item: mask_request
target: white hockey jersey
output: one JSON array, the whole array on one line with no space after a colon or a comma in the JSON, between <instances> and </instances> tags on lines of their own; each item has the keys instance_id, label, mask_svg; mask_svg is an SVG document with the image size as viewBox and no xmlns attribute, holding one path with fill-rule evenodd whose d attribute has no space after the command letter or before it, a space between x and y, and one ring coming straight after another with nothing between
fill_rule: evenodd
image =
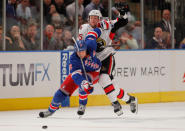
<instances>
[{"instance_id":1,"label":"white hockey jersey","mask_svg":"<svg viewBox=\"0 0 185 131\"><path fill-rule=\"evenodd\" d=\"M108 57L111 54L115 53L114 47L113 49L111 46L108 46L112 44L111 34L111 30L113 27L115 22L116 24L117 20L116 18L116 20L108 21L107 22L107 26L110 27L106 30L102 30L102 32L100 38L105 41L105 49L102 51L97 53L97 56L100 60L101 61ZM88 24L83 24L80 28L79 30L79 34L78 39L81 40L85 40L86 36L87 36L88 32L92 31L94 29Z\"/></svg>"},{"instance_id":2,"label":"white hockey jersey","mask_svg":"<svg viewBox=\"0 0 185 131\"><path fill-rule=\"evenodd\" d=\"M102 33L100 37L101 37L101 39L105 40L106 44L107 45L111 45L112 40L110 38L111 29L112 29L114 25L117 21L117 19L115 20L107 21L108 26L107 24L107 26L110 28L107 30L102 30ZM85 24L81 25L81 26L79 30L79 35L78 39L80 40L84 40L88 32L92 31L94 29L88 24Z\"/></svg>"}]
</instances>

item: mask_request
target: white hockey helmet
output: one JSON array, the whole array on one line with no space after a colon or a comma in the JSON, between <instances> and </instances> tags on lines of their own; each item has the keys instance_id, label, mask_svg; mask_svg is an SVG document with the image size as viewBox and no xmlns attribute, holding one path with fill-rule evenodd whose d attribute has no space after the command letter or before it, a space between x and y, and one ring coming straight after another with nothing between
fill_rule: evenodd
<instances>
[{"instance_id":1,"label":"white hockey helmet","mask_svg":"<svg viewBox=\"0 0 185 131\"><path fill-rule=\"evenodd\" d=\"M89 13L89 17L92 16L98 16L100 20L102 17L102 15L100 11L98 10L91 10Z\"/></svg>"}]
</instances>

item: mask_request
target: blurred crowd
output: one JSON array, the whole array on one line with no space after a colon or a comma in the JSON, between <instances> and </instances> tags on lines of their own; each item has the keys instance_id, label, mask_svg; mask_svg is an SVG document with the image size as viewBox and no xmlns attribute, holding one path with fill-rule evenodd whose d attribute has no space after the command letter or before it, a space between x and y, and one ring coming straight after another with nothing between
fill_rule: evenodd
<instances>
[{"instance_id":1,"label":"blurred crowd","mask_svg":"<svg viewBox=\"0 0 185 131\"><path fill-rule=\"evenodd\" d=\"M41 44L41 40L40 11L40 0L7 0L6 5L6 37L5 35L6 50L41 50L41 45L43 45L43 50L73 50L73 45L72 36L75 36L75 0L43 0L43 39ZM130 10L128 5L127 9L129 22L125 27L121 28L117 31L116 35L113 41L116 49L168 49L172 48L171 38L172 34L172 29L170 21L170 9L164 9L162 12L162 18L160 22L156 24L156 26L153 32L153 37L146 41L144 41L145 45L142 48L141 39L141 21L137 20L136 19ZM78 0L79 13L78 16L78 27L80 28L81 25L88 22L88 13L93 9L97 9L101 11L103 17L106 18L108 17L108 0ZM112 19L116 19L119 13L113 5L112 10ZM3 28L4 27L0 26L0 50L2 50L2 36ZM185 37L180 43L177 48L185 48ZM122 0L120 1L126 2L126 0ZM119 0L115 0L115 2Z\"/></svg>"}]
</instances>

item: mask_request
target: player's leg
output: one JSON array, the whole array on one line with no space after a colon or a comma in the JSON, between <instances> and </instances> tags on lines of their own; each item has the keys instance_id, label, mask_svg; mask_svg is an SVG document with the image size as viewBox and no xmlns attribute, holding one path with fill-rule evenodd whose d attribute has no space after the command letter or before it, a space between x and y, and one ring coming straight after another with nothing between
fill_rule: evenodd
<instances>
[{"instance_id":1,"label":"player's leg","mask_svg":"<svg viewBox=\"0 0 185 131\"><path fill-rule=\"evenodd\" d=\"M79 107L77 113L80 117L81 116L84 115L87 103L88 97L87 99L88 95L85 91L80 90L80 87L79 89Z\"/></svg>"},{"instance_id":2,"label":"player's leg","mask_svg":"<svg viewBox=\"0 0 185 131\"><path fill-rule=\"evenodd\" d=\"M114 109L114 112L119 116L123 114L122 108L120 104L117 99L117 97L114 86L111 80L109 75L107 74L103 74L105 73L101 74L100 73L100 78L99 82L100 84L103 88L105 93L108 97L111 102Z\"/></svg>"},{"instance_id":3,"label":"player's leg","mask_svg":"<svg viewBox=\"0 0 185 131\"><path fill-rule=\"evenodd\" d=\"M115 65L115 61L113 56L112 55L110 56L104 60L102 62L102 67L100 73L99 83L102 87L104 90L104 91L108 97L111 102L113 107L114 107L114 111L118 116L123 114L122 108L120 104L117 100L117 95L115 91L116 91L114 86L112 80L113 79L112 72L114 69Z\"/></svg>"},{"instance_id":4,"label":"player's leg","mask_svg":"<svg viewBox=\"0 0 185 131\"><path fill-rule=\"evenodd\" d=\"M39 115L40 117L44 118L52 115L55 111L59 109L59 107L63 101L68 97L66 96L71 96L72 94L78 87L74 82L72 78L71 79L71 75L69 75L65 80L61 86L61 88L56 91L52 100L51 104L49 106L48 110L44 112L40 112Z\"/></svg>"},{"instance_id":5,"label":"player's leg","mask_svg":"<svg viewBox=\"0 0 185 131\"><path fill-rule=\"evenodd\" d=\"M88 98L87 99L88 95L85 91L81 90L81 88L79 88L79 107L77 113L80 117L83 115L84 115L85 111ZM93 72L88 72L87 75L89 80L92 84L96 84L98 82L99 78L99 71L95 71ZM92 93L93 91L93 87L90 91L89 89L89 93Z\"/></svg>"},{"instance_id":6,"label":"player's leg","mask_svg":"<svg viewBox=\"0 0 185 131\"><path fill-rule=\"evenodd\" d=\"M131 95L125 91L121 88L115 88L116 91L115 91L117 95L117 98L122 100L126 102L126 104L129 104L130 105L130 109L132 113L137 113L138 111L138 103L137 98Z\"/></svg>"},{"instance_id":7,"label":"player's leg","mask_svg":"<svg viewBox=\"0 0 185 131\"><path fill-rule=\"evenodd\" d=\"M62 101L64 101L67 97L67 95L63 93L59 88L55 93L51 103L49 106L48 110L44 112L40 112L39 115L39 116L43 118L50 116L57 110L58 110L60 105L61 105Z\"/></svg>"},{"instance_id":8,"label":"player's leg","mask_svg":"<svg viewBox=\"0 0 185 131\"><path fill-rule=\"evenodd\" d=\"M113 71L115 66L115 60L113 56L109 56L109 57L105 59L102 63L102 69L100 73L101 73L99 83L101 83L102 87L104 87L104 90L107 95L111 101L114 108L114 112L118 114L119 116L119 110L121 110L121 106L118 101L115 101L115 97L124 101L128 104L130 104L130 109L132 113L137 113L138 109L137 97L132 96L125 91L121 88L117 87L117 85L112 81L114 78L112 74ZM107 90L109 91L111 88L112 93L108 94L107 94ZM111 86L106 86L106 85L110 85ZM109 78L108 76L109 74Z\"/></svg>"}]
</instances>

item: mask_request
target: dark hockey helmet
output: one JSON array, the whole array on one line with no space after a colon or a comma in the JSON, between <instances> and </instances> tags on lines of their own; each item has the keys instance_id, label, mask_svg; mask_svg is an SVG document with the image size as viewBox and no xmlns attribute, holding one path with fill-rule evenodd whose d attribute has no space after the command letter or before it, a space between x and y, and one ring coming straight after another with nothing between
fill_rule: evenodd
<instances>
[{"instance_id":1,"label":"dark hockey helmet","mask_svg":"<svg viewBox=\"0 0 185 131\"><path fill-rule=\"evenodd\" d=\"M75 52L80 51L82 51L87 50L87 46L84 40L78 40L75 44L74 46L75 50Z\"/></svg>"}]
</instances>

